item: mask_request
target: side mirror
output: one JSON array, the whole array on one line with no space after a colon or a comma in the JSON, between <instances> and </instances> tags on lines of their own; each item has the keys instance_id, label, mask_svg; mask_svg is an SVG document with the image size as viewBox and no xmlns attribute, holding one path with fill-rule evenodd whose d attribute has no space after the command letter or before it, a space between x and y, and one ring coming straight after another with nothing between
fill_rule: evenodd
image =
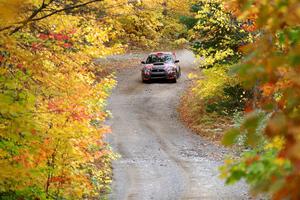
<instances>
[{"instance_id":1,"label":"side mirror","mask_svg":"<svg viewBox=\"0 0 300 200\"><path fill-rule=\"evenodd\" d=\"M179 63L179 60L175 60L175 63Z\"/></svg>"},{"instance_id":2,"label":"side mirror","mask_svg":"<svg viewBox=\"0 0 300 200\"><path fill-rule=\"evenodd\" d=\"M141 61L141 64L146 64L145 61Z\"/></svg>"}]
</instances>

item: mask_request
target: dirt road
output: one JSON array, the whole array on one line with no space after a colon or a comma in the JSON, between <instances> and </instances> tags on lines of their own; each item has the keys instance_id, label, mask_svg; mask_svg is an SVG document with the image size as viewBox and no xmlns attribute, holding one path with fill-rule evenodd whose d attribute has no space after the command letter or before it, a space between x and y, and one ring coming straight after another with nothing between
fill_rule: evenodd
<instances>
[{"instance_id":1,"label":"dirt road","mask_svg":"<svg viewBox=\"0 0 300 200\"><path fill-rule=\"evenodd\" d=\"M118 74L118 85L109 101L108 109L113 113L113 118L108 121L112 128L113 132L107 139L112 146L122 157L113 163L113 177L112 192L109 199L123 200L123 199L146 200L150 199L161 200L190 199L247 199L247 188L242 184L231 187L225 186L223 182L218 177L218 167L222 162L218 155L223 155L227 153L225 149L218 147L204 139L192 133L183 126L178 119L176 109L181 94L186 86L188 81L187 76L188 72L192 71L193 55L191 52L184 50L177 52L182 68L182 76L176 84L159 82L161 83L143 84L140 78L140 69L136 68L123 71Z\"/></svg>"}]
</instances>

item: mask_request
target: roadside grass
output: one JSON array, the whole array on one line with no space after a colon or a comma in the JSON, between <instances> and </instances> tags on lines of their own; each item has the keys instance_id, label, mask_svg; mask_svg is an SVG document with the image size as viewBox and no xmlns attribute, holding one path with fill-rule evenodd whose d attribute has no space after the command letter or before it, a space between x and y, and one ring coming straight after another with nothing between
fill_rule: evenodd
<instances>
[{"instance_id":1,"label":"roadside grass","mask_svg":"<svg viewBox=\"0 0 300 200\"><path fill-rule=\"evenodd\" d=\"M222 139L225 132L234 125L232 117L216 114L218 113L209 113L205 110L205 106L203 101L199 100L192 91L193 82L187 89L180 99L180 103L178 109L179 115L182 122L190 129L197 134L206 138L212 141L217 144L221 144Z\"/></svg>"}]
</instances>

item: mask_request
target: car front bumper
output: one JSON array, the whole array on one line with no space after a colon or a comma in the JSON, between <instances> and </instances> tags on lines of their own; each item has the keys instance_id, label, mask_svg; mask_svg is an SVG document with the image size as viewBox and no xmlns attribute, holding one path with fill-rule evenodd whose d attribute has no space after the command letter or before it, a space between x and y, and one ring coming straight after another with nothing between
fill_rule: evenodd
<instances>
[{"instance_id":1,"label":"car front bumper","mask_svg":"<svg viewBox=\"0 0 300 200\"><path fill-rule=\"evenodd\" d=\"M147 74L143 73L142 72L142 76L143 80L161 79L175 79L176 77L176 73L159 72L158 72L152 72Z\"/></svg>"}]
</instances>

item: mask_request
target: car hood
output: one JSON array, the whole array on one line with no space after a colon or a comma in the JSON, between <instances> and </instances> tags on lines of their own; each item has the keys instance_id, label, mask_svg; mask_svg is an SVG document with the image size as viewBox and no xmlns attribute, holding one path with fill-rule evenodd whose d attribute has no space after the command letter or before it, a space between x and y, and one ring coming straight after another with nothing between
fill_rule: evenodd
<instances>
[{"instance_id":1,"label":"car hood","mask_svg":"<svg viewBox=\"0 0 300 200\"><path fill-rule=\"evenodd\" d=\"M155 63L151 64L147 64L143 67L146 69L151 69L149 70L156 69L165 69L165 70L176 67L175 64L171 63Z\"/></svg>"}]
</instances>

